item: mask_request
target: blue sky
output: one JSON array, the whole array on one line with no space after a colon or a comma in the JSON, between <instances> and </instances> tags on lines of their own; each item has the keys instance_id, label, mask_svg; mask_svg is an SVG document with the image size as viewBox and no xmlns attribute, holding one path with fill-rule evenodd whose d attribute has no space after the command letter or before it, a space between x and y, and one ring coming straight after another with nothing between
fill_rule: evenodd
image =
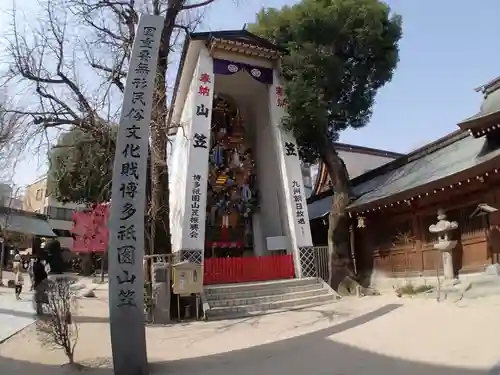
<instances>
[{"instance_id":1,"label":"blue sky","mask_svg":"<svg viewBox=\"0 0 500 375\"><path fill-rule=\"evenodd\" d=\"M456 123L478 111L481 100L481 94L474 92L474 88L500 75L500 49L498 49L500 0L389 0L392 9L403 16L403 26L404 34L400 44L400 62L391 82L382 89L377 97L373 118L365 128L355 131L346 131L341 137L342 142L402 152L407 152L457 129ZM238 1L218 0L208 9L202 30L240 29L244 23L253 22L255 14L265 3L267 7L277 7L294 2L282 0L244 0ZM24 185L35 179L41 170L33 163L23 162L15 179L17 184ZM0 18L0 32L3 23L6 18Z\"/></svg>"}]
</instances>

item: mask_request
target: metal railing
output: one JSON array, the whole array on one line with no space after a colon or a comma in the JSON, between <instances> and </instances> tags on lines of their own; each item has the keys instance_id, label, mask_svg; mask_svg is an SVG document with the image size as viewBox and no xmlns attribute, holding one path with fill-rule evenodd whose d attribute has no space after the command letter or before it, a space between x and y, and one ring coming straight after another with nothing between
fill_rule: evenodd
<instances>
[{"instance_id":1,"label":"metal railing","mask_svg":"<svg viewBox=\"0 0 500 375\"><path fill-rule=\"evenodd\" d=\"M328 282L329 275L328 272L328 247L326 246L316 246L312 249L314 249L314 255L316 266L317 273L318 277L322 278L325 282Z\"/></svg>"}]
</instances>

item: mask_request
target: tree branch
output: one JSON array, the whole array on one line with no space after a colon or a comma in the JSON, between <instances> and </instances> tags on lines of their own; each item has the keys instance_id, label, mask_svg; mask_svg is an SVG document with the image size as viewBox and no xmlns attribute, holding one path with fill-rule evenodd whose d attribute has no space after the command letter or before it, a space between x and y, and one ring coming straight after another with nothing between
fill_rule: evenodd
<instances>
[{"instance_id":1,"label":"tree branch","mask_svg":"<svg viewBox=\"0 0 500 375\"><path fill-rule=\"evenodd\" d=\"M214 2L216 0L206 0L199 3L194 4L190 4L182 6L181 10L189 10L206 6Z\"/></svg>"}]
</instances>

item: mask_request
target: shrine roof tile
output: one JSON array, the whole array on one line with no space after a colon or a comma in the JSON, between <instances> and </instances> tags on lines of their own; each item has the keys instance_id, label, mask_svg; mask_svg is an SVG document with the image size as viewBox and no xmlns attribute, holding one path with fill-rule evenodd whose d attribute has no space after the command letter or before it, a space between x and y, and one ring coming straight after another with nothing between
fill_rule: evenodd
<instances>
[{"instance_id":1,"label":"shrine roof tile","mask_svg":"<svg viewBox=\"0 0 500 375\"><path fill-rule=\"evenodd\" d=\"M213 38L227 40L231 40L249 43L250 44L258 45L265 48L278 50L279 48L274 44L266 39L260 37L244 29L238 30L231 30L215 31L203 32L191 33L189 37L192 40L209 40Z\"/></svg>"}]
</instances>

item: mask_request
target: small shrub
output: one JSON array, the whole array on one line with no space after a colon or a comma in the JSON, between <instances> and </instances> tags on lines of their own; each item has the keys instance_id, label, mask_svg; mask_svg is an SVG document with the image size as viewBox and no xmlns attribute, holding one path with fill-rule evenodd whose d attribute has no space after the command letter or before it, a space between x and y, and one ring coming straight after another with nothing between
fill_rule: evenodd
<instances>
[{"instance_id":1,"label":"small shrub","mask_svg":"<svg viewBox=\"0 0 500 375\"><path fill-rule=\"evenodd\" d=\"M423 285L415 286L410 282L407 283L399 287L395 288L395 291L398 297L400 297L404 295L414 295L427 292L428 291L432 289L433 289L433 287L429 285Z\"/></svg>"},{"instance_id":2,"label":"small shrub","mask_svg":"<svg viewBox=\"0 0 500 375\"><path fill-rule=\"evenodd\" d=\"M101 280L101 278L93 278L92 281L93 284L105 284L106 282L105 280Z\"/></svg>"},{"instance_id":3,"label":"small shrub","mask_svg":"<svg viewBox=\"0 0 500 375\"><path fill-rule=\"evenodd\" d=\"M43 307L43 314L36 323L37 330L39 337L43 344L63 350L70 364L74 364L74 353L78 338L78 327L73 318L77 310L77 302L71 291L72 280L63 277L59 277L48 281L48 285L46 290L47 298L46 303Z\"/></svg>"}]
</instances>

